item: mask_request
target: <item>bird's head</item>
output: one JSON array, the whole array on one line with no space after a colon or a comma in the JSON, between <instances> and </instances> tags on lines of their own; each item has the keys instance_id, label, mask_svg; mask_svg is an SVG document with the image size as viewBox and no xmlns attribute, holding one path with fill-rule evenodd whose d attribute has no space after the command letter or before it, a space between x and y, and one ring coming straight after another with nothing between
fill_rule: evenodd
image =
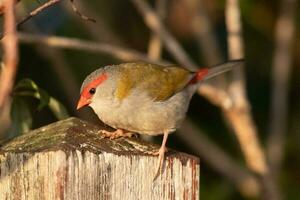
<instances>
[{"instance_id":1,"label":"bird's head","mask_svg":"<svg viewBox=\"0 0 300 200\"><path fill-rule=\"evenodd\" d=\"M97 91L101 86L108 78L108 73L101 69L98 69L89 75L84 81L81 87L80 94L80 98L77 105L77 109L79 109L85 106L87 106L91 104L97 95Z\"/></svg>"}]
</instances>

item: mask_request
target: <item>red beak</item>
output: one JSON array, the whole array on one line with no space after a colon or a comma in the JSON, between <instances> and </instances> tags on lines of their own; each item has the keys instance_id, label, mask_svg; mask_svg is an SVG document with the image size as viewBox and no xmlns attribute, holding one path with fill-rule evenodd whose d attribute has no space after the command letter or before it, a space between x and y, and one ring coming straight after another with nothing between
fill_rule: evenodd
<instances>
[{"instance_id":1,"label":"red beak","mask_svg":"<svg viewBox=\"0 0 300 200\"><path fill-rule=\"evenodd\" d=\"M89 104L90 104L90 100L81 96L78 102L76 110L77 109L78 110L79 109Z\"/></svg>"}]
</instances>

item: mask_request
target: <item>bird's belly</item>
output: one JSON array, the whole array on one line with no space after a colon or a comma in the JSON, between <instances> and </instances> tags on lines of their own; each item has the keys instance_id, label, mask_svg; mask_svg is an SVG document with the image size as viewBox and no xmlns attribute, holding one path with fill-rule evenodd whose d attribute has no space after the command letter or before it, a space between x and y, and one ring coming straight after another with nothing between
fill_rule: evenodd
<instances>
[{"instance_id":1,"label":"bird's belly","mask_svg":"<svg viewBox=\"0 0 300 200\"><path fill-rule=\"evenodd\" d=\"M97 105L92 105L95 112L103 122L115 128L119 128L143 134L156 135L161 134L165 131L173 132L180 125L184 118L188 107L189 101L189 97L184 93L182 92L175 95L169 99L163 102L155 102L147 97L141 96L139 97L135 96L131 96L127 97L127 99L120 102L115 101L115 102L110 101L108 102L102 102Z\"/></svg>"}]
</instances>

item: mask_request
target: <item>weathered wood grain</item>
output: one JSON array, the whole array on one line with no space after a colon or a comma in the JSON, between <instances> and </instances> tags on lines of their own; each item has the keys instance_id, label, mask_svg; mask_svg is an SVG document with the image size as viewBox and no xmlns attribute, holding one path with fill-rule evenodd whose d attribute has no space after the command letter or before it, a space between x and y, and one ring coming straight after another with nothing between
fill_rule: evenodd
<instances>
[{"instance_id":1,"label":"weathered wood grain","mask_svg":"<svg viewBox=\"0 0 300 200\"><path fill-rule=\"evenodd\" d=\"M157 162L157 158L146 153L156 150L158 146L142 142L137 139L121 139L111 140L102 138L97 132L100 128L75 118L70 118L30 132L14 139L6 143L0 147L0 199L26 199L30 200L55 199L120 199L125 200L130 199L199 199L199 160L195 157L170 150L167 154L163 173L153 182Z\"/></svg>"}]
</instances>

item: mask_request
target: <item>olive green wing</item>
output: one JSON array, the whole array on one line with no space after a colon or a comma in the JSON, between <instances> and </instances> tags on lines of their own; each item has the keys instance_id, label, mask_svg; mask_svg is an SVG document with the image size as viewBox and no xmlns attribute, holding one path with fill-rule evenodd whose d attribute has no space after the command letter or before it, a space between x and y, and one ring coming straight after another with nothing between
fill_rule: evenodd
<instances>
[{"instance_id":1,"label":"olive green wing","mask_svg":"<svg viewBox=\"0 0 300 200\"><path fill-rule=\"evenodd\" d=\"M183 68L174 66L169 66L165 67L153 64L141 63L128 63L119 65L119 69L120 75L117 81L117 89L115 94L117 98L122 99L128 95L134 89L138 89L142 91L146 91L151 98L155 101L162 101L167 99L176 93L184 88L188 83L192 77L193 73Z\"/></svg>"}]
</instances>

